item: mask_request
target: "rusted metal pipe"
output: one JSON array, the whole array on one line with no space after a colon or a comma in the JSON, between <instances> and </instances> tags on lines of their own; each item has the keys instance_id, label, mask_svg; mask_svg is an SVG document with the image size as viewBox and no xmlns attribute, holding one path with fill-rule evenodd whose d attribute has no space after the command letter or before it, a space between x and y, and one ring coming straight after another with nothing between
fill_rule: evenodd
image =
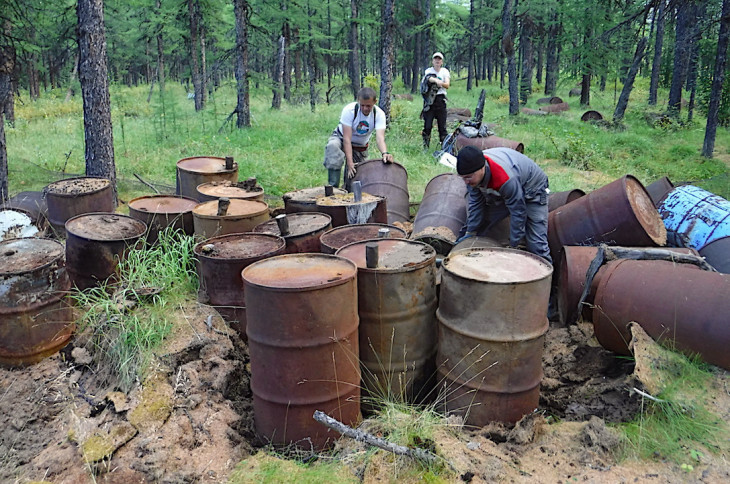
<instances>
[{"instance_id":1,"label":"rusted metal pipe","mask_svg":"<svg viewBox=\"0 0 730 484\"><path fill-rule=\"evenodd\" d=\"M286 214L280 214L275 217L275 220L279 229L281 236L286 236L290 234L289 225Z\"/></svg>"},{"instance_id":2,"label":"rusted metal pipe","mask_svg":"<svg viewBox=\"0 0 730 484\"><path fill-rule=\"evenodd\" d=\"M370 269L377 268L379 255L378 252L378 245L374 243L368 243L366 246L366 267Z\"/></svg>"},{"instance_id":3,"label":"rusted metal pipe","mask_svg":"<svg viewBox=\"0 0 730 484\"><path fill-rule=\"evenodd\" d=\"M231 170L233 169L234 159L232 156L226 156L225 159L225 169L227 170Z\"/></svg>"},{"instance_id":4,"label":"rusted metal pipe","mask_svg":"<svg viewBox=\"0 0 730 484\"><path fill-rule=\"evenodd\" d=\"M331 185L326 185L324 189L324 192L325 196L330 196L334 194L334 187Z\"/></svg>"}]
</instances>

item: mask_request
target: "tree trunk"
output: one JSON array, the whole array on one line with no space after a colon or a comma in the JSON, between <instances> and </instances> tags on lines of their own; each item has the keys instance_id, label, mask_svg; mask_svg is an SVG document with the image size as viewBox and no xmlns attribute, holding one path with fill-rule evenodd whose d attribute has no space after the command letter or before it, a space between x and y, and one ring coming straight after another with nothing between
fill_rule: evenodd
<instances>
[{"instance_id":1,"label":"tree trunk","mask_svg":"<svg viewBox=\"0 0 730 484\"><path fill-rule=\"evenodd\" d=\"M8 37L4 35L0 37L0 204L5 203L9 198L8 175L8 164L6 140L4 128L5 120L5 112L7 104L7 99L10 97L12 89L12 75L15 69L16 53L11 41ZM9 26L7 22L4 28L5 32L9 34Z\"/></svg>"},{"instance_id":2,"label":"tree trunk","mask_svg":"<svg viewBox=\"0 0 730 484\"><path fill-rule=\"evenodd\" d=\"M590 72L582 75L580 105L583 106L590 106L590 96L591 76Z\"/></svg>"},{"instance_id":3,"label":"tree trunk","mask_svg":"<svg viewBox=\"0 0 730 484\"><path fill-rule=\"evenodd\" d=\"M88 176L103 177L109 179L114 189L115 207L116 205L116 176L108 78L106 45L103 6L103 0L78 0L77 8L78 20L79 66L79 78L82 90L84 121L86 172Z\"/></svg>"},{"instance_id":4,"label":"tree trunk","mask_svg":"<svg viewBox=\"0 0 730 484\"><path fill-rule=\"evenodd\" d=\"M534 24L529 16L525 15L522 20L521 46L522 48L522 73L520 81L520 100L522 104L526 104L528 98L532 92L533 52L532 36L534 29Z\"/></svg>"},{"instance_id":5,"label":"tree trunk","mask_svg":"<svg viewBox=\"0 0 730 484\"><path fill-rule=\"evenodd\" d=\"M657 95L661 63L663 44L665 25L665 0L661 0L655 15L654 23L656 24L656 35L654 47L650 85L648 105L657 105Z\"/></svg>"},{"instance_id":6,"label":"tree trunk","mask_svg":"<svg viewBox=\"0 0 730 484\"><path fill-rule=\"evenodd\" d=\"M235 111L237 118L237 128L251 127L248 73L248 35L249 5L247 0L233 0L235 20L236 37L235 56L235 75L237 83L237 105Z\"/></svg>"},{"instance_id":7,"label":"tree trunk","mask_svg":"<svg viewBox=\"0 0 730 484\"><path fill-rule=\"evenodd\" d=\"M698 64L700 53L700 48L701 32L700 23L705 19L707 3L702 1L696 9L695 20L691 28L690 50L691 54L688 63L688 68L686 84L686 88L690 93L690 98L688 108L688 123L692 121L696 94L696 82L698 74Z\"/></svg>"},{"instance_id":8,"label":"tree trunk","mask_svg":"<svg viewBox=\"0 0 730 484\"><path fill-rule=\"evenodd\" d=\"M351 13L349 38L350 60L350 70L349 74L353 96L355 98L360 87L360 66L358 34L358 27L357 23L358 17L358 9L359 7L358 0L350 0L350 9Z\"/></svg>"},{"instance_id":9,"label":"tree trunk","mask_svg":"<svg viewBox=\"0 0 730 484\"><path fill-rule=\"evenodd\" d=\"M413 58L412 67L411 92L415 94L419 91L419 86L423 71L421 61L423 57L422 51L426 48L423 44L426 33L422 31L416 31L413 36ZM422 24L421 12L424 0L416 0L416 5L417 15L414 20L414 25L419 28Z\"/></svg>"},{"instance_id":10,"label":"tree trunk","mask_svg":"<svg viewBox=\"0 0 730 484\"><path fill-rule=\"evenodd\" d=\"M314 33L311 24L311 20L314 14L310 7L310 0L307 0L307 24L309 40L308 45L308 52L307 59L309 78L310 104L311 112L315 112L316 101L315 97L316 71L315 55L313 37Z\"/></svg>"},{"instance_id":11,"label":"tree trunk","mask_svg":"<svg viewBox=\"0 0 730 484\"><path fill-rule=\"evenodd\" d=\"M281 105L281 93L284 71L285 51L286 47L285 42L285 38L282 34L278 41L278 49L277 60L275 70L272 104L272 109L280 109Z\"/></svg>"},{"instance_id":12,"label":"tree trunk","mask_svg":"<svg viewBox=\"0 0 730 484\"><path fill-rule=\"evenodd\" d=\"M69 85L65 99L65 102L69 102L74 93L73 90L73 84L76 79L78 72L79 57L78 52L75 58L74 64L69 83Z\"/></svg>"},{"instance_id":13,"label":"tree trunk","mask_svg":"<svg viewBox=\"0 0 730 484\"><path fill-rule=\"evenodd\" d=\"M389 122L393 76L395 33L395 17L394 6L395 0L384 0L382 13L383 29L383 34L382 38L383 44L383 48L381 66L381 81L379 99L379 106L385 112L386 118L386 123Z\"/></svg>"},{"instance_id":14,"label":"tree trunk","mask_svg":"<svg viewBox=\"0 0 730 484\"><path fill-rule=\"evenodd\" d=\"M548 30L548 34L546 62L545 85L544 93L548 96L553 96L556 92L558 76L558 41L557 37L559 32L558 12L556 11L551 13L550 18L550 24Z\"/></svg>"},{"instance_id":15,"label":"tree trunk","mask_svg":"<svg viewBox=\"0 0 730 484\"><path fill-rule=\"evenodd\" d=\"M519 112L518 85L516 61L515 60L514 37L512 31L512 25L514 16L512 0L504 0L502 15L502 25L503 29L502 42L502 51L507 59L507 66L509 85L509 115L517 115Z\"/></svg>"},{"instance_id":16,"label":"tree trunk","mask_svg":"<svg viewBox=\"0 0 730 484\"><path fill-rule=\"evenodd\" d=\"M470 0L470 12L468 26L468 63L467 84L466 89L468 93L472 88L473 79L476 69L474 65L474 46L475 42L474 23L474 0Z\"/></svg>"},{"instance_id":17,"label":"tree trunk","mask_svg":"<svg viewBox=\"0 0 730 484\"><path fill-rule=\"evenodd\" d=\"M623 88L613 115L613 122L618 123L623 119L633 85L635 79L642 61L648 40L645 36L638 43L633 61L626 78Z\"/></svg>"},{"instance_id":18,"label":"tree trunk","mask_svg":"<svg viewBox=\"0 0 730 484\"><path fill-rule=\"evenodd\" d=\"M718 114L720 105L724 79L728 45L730 38L730 0L723 0L719 33L718 37L716 58L709 105L702 155L707 158L712 158L713 154L718 120Z\"/></svg>"},{"instance_id":19,"label":"tree trunk","mask_svg":"<svg viewBox=\"0 0 730 484\"><path fill-rule=\"evenodd\" d=\"M544 43L542 38L538 45L537 54L536 77L536 83L539 84L542 82L545 48Z\"/></svg>"},{"instance_id":20,"label":"tree trunk","mask_svg":"<svg viewBox=\"0 0 730 484\"><path fill-rule=\"evenodd\" d=\"M693 20L694 4L688 1L683 2L678 2L677 11L675 48L672 78L669 95L668 112L675 120L679 118L681 107L682 88L684 86L689 54L688 46L689 42L690 25Z\"/></svg>"},{"instance_id":21,"label":"tree trunk","mask_svg":"<svg viewBox=\"0 0 730 484\"><path fill-rule=\"evenodd\" d=\"M431 4L432 0L422 0L425 2L424 9L424 25L429 26L423 32L423 41L421 66L427 66L432 62L430 57L435 50L434 46L433 37L432 26L430 26L431 13Z\"/></svg>"},{"instance_id":22,"label":"tree trunk","mask_svg":"<svg viewBox=\"0 0 730 484\"><path fill-rule=\"evenodd\" d=\"M291 66L289 50L285 47L284 53L283 72L284 99L287 101L291 101ZM285 40L285 46L291 46L291 28L287 20L285 20L282 26L282 35ZM281 4L282 11L287 11L287 1L282 1Z\"/></svg>"},{"instance_id":23,"label":"tree trunk","mask_svg":"<svg viewBox=\"0 0 730 484\"><path fill-rule=\"evenodd\" d=\"M191 76L193 84L195 110L199 111L203 109L203 99L201 91L201 77L199 59L199 11L197 5L197 0L188 0L188 7L190 26L191 71Z\"/></svg>"},{"instance_id":24,"label":"tree trunk","mask_svg":"<svg viewBox=\"0 0 730 484\"><path fill-rule=\"evenodd\" d=\"M201 24L200 40L201 54L201 70L200 81L201 103L204 109L207 99L207 86L208 82L207 67L207 63L206 40L205 31ZM198 6L199 9L199 3Z\"/></svg>"},{"instance_id":25,"label":"tree trunk","mask_svg":"<svg viewBox=\"0 0 730 484\"><path fill-rule=\"evenodd\" d=\"M157 74L160 92L164 94L165 88L165 74L164 51L163 39L162 34L164 26L160 21L161 11L161 0L156 0L155 6L157 17L157 23L156 28L157 32L156 36L157 52Z\"/></svg>"}]
</instances>

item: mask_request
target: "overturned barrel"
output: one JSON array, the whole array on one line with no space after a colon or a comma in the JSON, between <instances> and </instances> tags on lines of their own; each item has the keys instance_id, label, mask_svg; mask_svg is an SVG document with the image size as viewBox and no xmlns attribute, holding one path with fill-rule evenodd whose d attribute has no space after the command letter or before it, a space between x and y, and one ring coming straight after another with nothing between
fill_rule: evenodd
<instances>
[{"instance_id":1,"label":"overturned barrel","mask_svg":"<svg viewBox=\"0 0 730 484\"><path fill-rule=\"evenodd\" d=\"M360 319L359 334L363 386L371 407L381 400L415 403L430 395L433 382L437 329L435 314L437 303L435 283L436 263L436 251L425 243L400 239L377 239L368 241L355 242L338 250L337 255L351 260L358 266L358 311Z\"/></svg>"},{"instance_id":2,"label":"overturned barrel","mask_svg":"<svg viewBox=\"0 0 730 484\"><path fill-rule=\"evenodd\" d=\"M234 162L232 157L220 157L201 156L184 158L177 162L176 181L176 194L202 201L199 198L197 187L202 184L217 181L228 181L236 183L238 179L238 164Z\"/></svg>"},{"instance_id":3,"label":"overturned barrel","mask_svg":"<svg viewBox=\"0 0 730 484\"><path fill-rule=\"evenodd\" d=\"M375 239L380 237L391 238L406 238L406 232L402 229L393 225L372 223L362 224L346 225L330 229L321 236L320 240L322 253L333 254L340 248L352 243L370 239ZM382 231L387 230L387 232Z\"/></svg>"},{"instance_id":4,"label":"overturned barrel","mask_svg":"<svg viewBox=\"0 0 730 484\"><path fill-rule=\"evenodd\" d=\"M114 278L119 262L126 259L126 254L141 241L147 229L145 223L127 216L111 213L90 213L77 216L67 221L65 227L67 235L66 244L66 265L69 276L73 285L82 290L100 285L109 278Z\"/></svg>"},{"instance_id":5,"label":"overturned barrel","mask_svg":"<svg viewBox=\"0 0 730 484\"><path fill-rule=\"evenodd\" d=\"M200 281L200 297L214 307L221 315L241 336L246 341L246 313L244 288L241 273L248 265L263 259L285 253L286 242L280 237L268 234L242 233L221 236L208 239L195 245L194 253L198 261L198 270Z\"/></svg>"},{"instance_id":6,"label":"overturned barrel","mask_svg":"<svg viewBox=\"0 0 730 484\"><path fill-rule=\"evenodd\" d=\"M553 113L558 113L570 110L570 105L566 102L561 103L552 104L541 106L539 109L546 112Z\"/></svg>"},{"instance_id":7,"label":"overturned barrel","mask_svg":"<svg viewBox=\"0 0 730 484\"><path fill-rule=\"evenodd\" d=\"M249 200L231 199L221 199L213 201L200 203L193 210L193 222L195 236L204 239L225 234L250 232L257 225L269 219L269 207L265 202Z\"/></svg>"},{"instance_id":8,"label":"overturned barrel","mask_svg":"<svg viewBox=\"0 0 730 484\"><path fill-rule=\"evenodd\" d=\"M356 174L353 181L360 181L362 185L362 191L374 195L386 198L387 214L387 223L392 224L396 222L406 222L410 221L409 202L409 195L407 183L408 176L405 168L397 163L384 163L380 159L375 160L368 160L358 165Z\"/></svg>"},{"instance_id":9,"label":"overturned barrel","mask_svg":"<svg viewBox=\"0 0 730 484\"><path fill-rule=\"evenodd\" d=\"M312 419L314 411L319 410L347 425L357 424L360 416L360 368L359 363L356 267L351 261L337 256L321 254L288 254L274 257L254 263L243 270L249 349L251 361L251 380L255 428L259 437L276 445L292 444L310 449L323 449L340 435Z\"/></svg>"},{"instance_id":10,"label":"overturned barrel","mask_svg":"<svg viewBox=\"0 0 730 484\"><path fill-rule=\"evenodd\" d=\"M545 334L548 328L547 313L552 270L552 266L538 256L520 250L496 248L475 248L453 252L444 261L439 306L437 312L439 327L437 366L447 412L465 416L467 424L481 427L492 421L515 422L535 409L539 402L539 386L542 375L542 353Z\"/></svg>"},{"instance_id":11,"label":"overturned barrel","mask_svg":"<svg viewBox=\"0 0 730 484\"><path fill-rule=\"evenodd\" d=\"M72 307L64 301L65 296L70 287L70 282L65 269L63 245L53 240L34 238L18 238L0 242L0 364L10 366L22 366L37 362L61 349L70 340L74 327L74 317Z\"/></svg>"},{"instance_id":12,"label":"overturned barrel","mask_svg":"<svg viewBox=\"0 0 730 484\"><path fill-rule=\"evenodd\" d=\"M548 198L548 211L552 211L565 205L581 197L585 196L585 192L579 189L567 190L569 191L553 192L549 193Z\"/></svg>"},{"instance_id":13,"label":"overturned barrel","mask_svg":"<svg viewBox=\"0 0 730 484\"><path fill-rule=\"evenodd\" d=\"M153 195L135 198L129 201L129 216L145 223L148 228L146 239L148 244L154 244L158 239L159 233L170 227L176 230L180 230L187 235L193 235L194 231L192 211L198 203L195 199L185 197L166 195Z\"/></svg>"},{"instance_id":14,"label":"overturned barrel","mask_svg":"<svg viewBox=\"0 0 730 484\"><path fill-rule=\"evenodd\" d=\"M314 212L318 211L317 203L317 199L323 197L327 196L326 189L323 185L322 187L315 187L307 188L285 193L283 196L284 205L286 213L307 212ZM333 195L346 195L348 191L338 188L330 187Z\"/></svg>"},{"instance_id":15,"label":"overturned barrel","mask_svg":"<svg viewBox=\"0 0 730 484\"><path fill-rule=\"evenodd\" d=\"M730 235L713 241L704 246L699 252L702 257L719 272L723 273L730 274Z\"/></svg>"},{"instance_id":16,"label":"overturned barrel","mask_svg":"<svg viewBox=\"0 0 730 484\"><path fill-rule=\"evenodd\" d=\"M483 151L485 149L501 147L510 148L519 152L524 153L524 143L495 136L469 138L463 135L458 135L455 142L457 149L457 151L466 146L473 146Z\"/></svg>"},{"instance_id":17,"label":"overturned barrel","mask_svg":"<svg viewBox=\"0 0 730 484\"><path fill-rule=\"evenodd\" d=\"M665 176L657 180L646 186L646 189L649 194L652 201L658 209L661 203L666 197L675 187L668 177Z\"/></svg>"},{"instance_id":18,"label":"overturned barrel","mask_svg":"<svg viewBox=\"0 0 730 484\"><path fill-rule=\"evenodd\" d=\"M424 195L415 218L411 239L422 241L432 245L439 254L448 254L458 237L460 230L466 223L467 218L466 185L459 175L452 173L444 173L431 179L425 188Z\"/></svg>"},{"instance_id":19,"label":"overturned barrel","mask_svg":"<svg viewBox=\"0 0 730 484\"><path fill-rule=\"evenodd\" d=\"M602 242L611 245L634 246L662 246L666 244L666 229L646 190L636 178L629 174L549 213L548 220L548 240L553 261L559 261L562 247L566 245L580 246L585 245L597 245Z\"/></svg>"},{"instance_id":20,"label":"overturned barrel","mask_svg":"<svg viewBox=\"0 0 730 484\"><path fill-rule=\"evenodd\" d=\"M321 246L320 237L327 231L332 228L331 218L328 214L313 212L301 212L290 214L282 214L254 227L253 232L270 234L283 237L286 242L286 253L298 253L321 252Z\"/></svg>"},{"instance_id":21,"label":"overturned barrel","mask_svg":"<svg viewBox=\"0 0 730 484\"><path fill-rule=\"evenodd\" d=\"M695 266L664 261L621 260L608 263L596 291L593 321L596 338L606 348L621 354L629 354L628 342L632 339L627 327L630 322L636 322L655 340L668 342L681 351L691 354L698 354L707 362L730 371L730 327L727 323L730 312L730 275L701 270Z\"/></svg>"},{"instance_id":22,"label":"overturned barrel","mask_svg":"<svg viewBox=\"0 0 730 484\"><path fill-rule=\"evenodd\" d=\"M110 180L104 178L84 177L77 177L54 182L44 188L44 195L46 200L48 219L54 231L60 235L64 235L66 221L78 215L94 212L114 212L114 190Z\"/></svg>"},{"instance_id":23,"label":"overturned barrel","mask_svg":"<svg viewBox=\"0 0 730 484\"><path fill-rule=\"evenodd\" d=\"M659 212L667 231L667 240L670 245L681 247L689 247L701 250L709 243L721 238L730 236L730 201L696 186L686 185L674 188L659 205Z\"/></svg>"}]
</instances>

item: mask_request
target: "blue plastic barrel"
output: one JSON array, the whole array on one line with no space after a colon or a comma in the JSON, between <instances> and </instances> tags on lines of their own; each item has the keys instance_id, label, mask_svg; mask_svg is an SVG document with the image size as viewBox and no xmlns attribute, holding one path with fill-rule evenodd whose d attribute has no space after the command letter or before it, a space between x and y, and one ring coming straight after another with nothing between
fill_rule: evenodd
<instances>
[{"instance_id":1,"label":"blue plastic barrel","mask_svg":"<svg viewBox=\"0 0 730 484\"><path fill-rule=\"evenodd\" d=\"M669 246L686 247L700 250L708 244L718 239L730 236L730 201L696 186L686 185L673 189L660 204L658 208L667 230L667 242Z\"/></svg>"}]
</instances>

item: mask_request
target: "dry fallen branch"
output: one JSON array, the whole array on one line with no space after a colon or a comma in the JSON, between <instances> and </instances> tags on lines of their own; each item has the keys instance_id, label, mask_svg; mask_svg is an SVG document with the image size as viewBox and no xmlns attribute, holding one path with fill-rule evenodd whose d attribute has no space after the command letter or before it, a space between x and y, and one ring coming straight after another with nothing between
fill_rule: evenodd
<instances>
[{"instance_id":1,"label":"dry fallen branch","mask_svg":"<svg viewBox=\"0 0 730 484\"><path fill-rule=\"evenodd\" d=\"M431 464L437 460L437 456L423 449L415 448L410 448L392 443L363 431L352 428L327 415L323 412L316 410L313 417L318 422L344 435L357 441L365 443L393 453L399 455L404 455L424 463Z\"/></svg>"}]
</instances>

